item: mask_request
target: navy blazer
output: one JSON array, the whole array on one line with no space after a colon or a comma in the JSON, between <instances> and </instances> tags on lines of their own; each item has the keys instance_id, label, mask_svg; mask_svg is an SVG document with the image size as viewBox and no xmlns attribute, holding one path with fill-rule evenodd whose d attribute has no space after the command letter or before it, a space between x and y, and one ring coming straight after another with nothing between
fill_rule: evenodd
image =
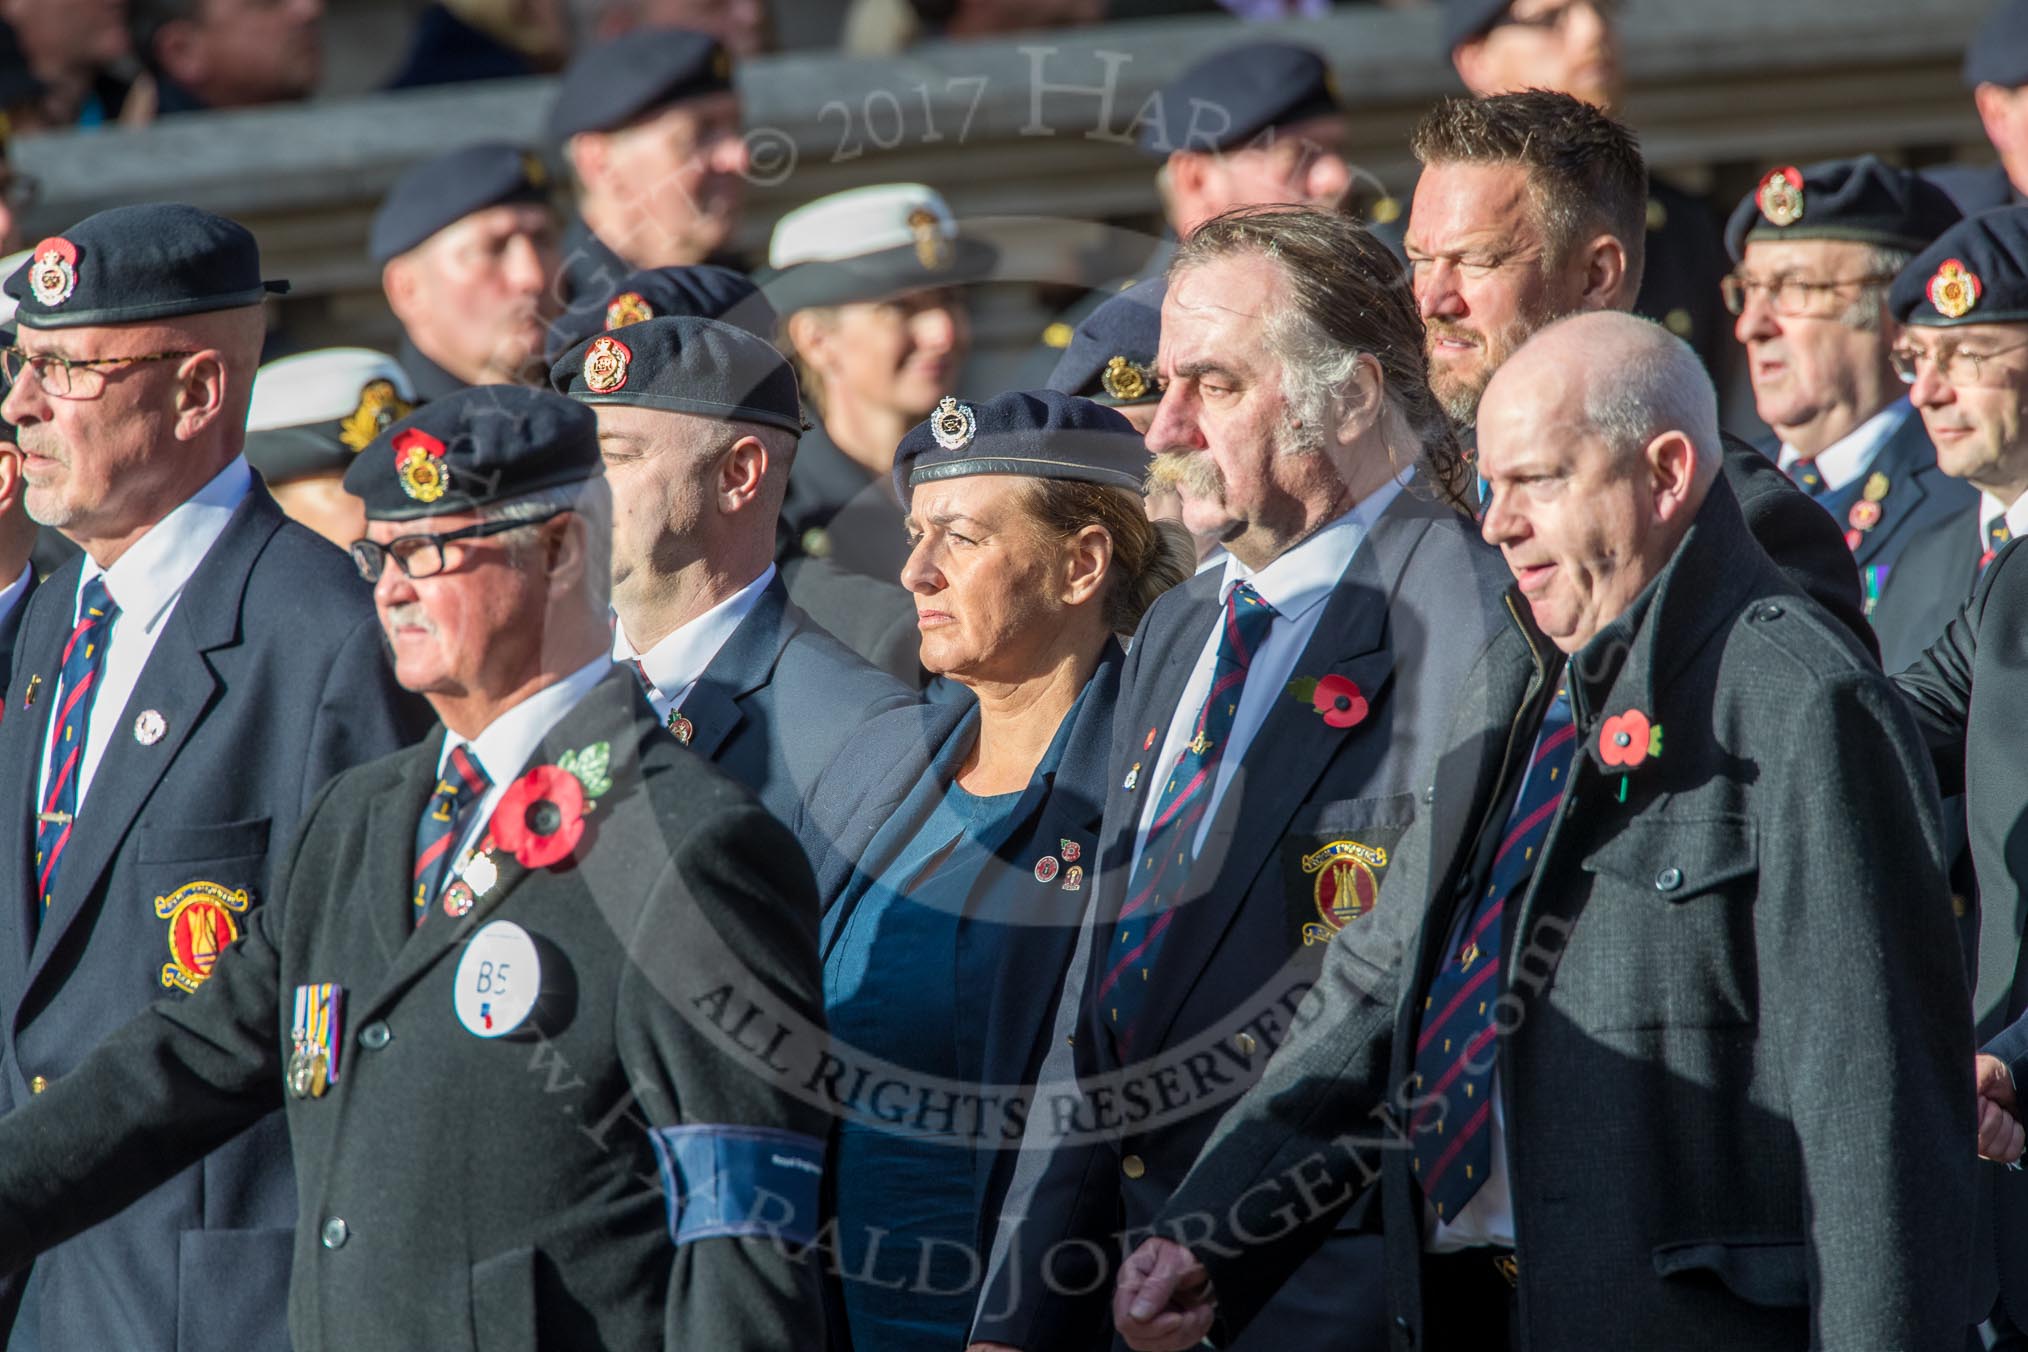
<instances>
[{"instance_id":1,"label":"navy blazer","mask_svg":"<svg viewBox=\"0 0 2028 1352\"><path fill-rule=\"evenodd\" d=\"M1122 1066L1097 990L1111 964L1108 951L1146 798L1163 783L1162 768L1145 763L1172 717L1194 717L1177 703L1221 610L1222 569L1206 570L1160 599L1145 617L1128 659L1111 755L1090 956L1064 1000L1079 1002L1074 1047L1054 1046L1042 1080L1055 1087L1069 1074L1113 1087L1091 1096L1070 1140L1050 1148L1055 1112L1032 1118L1030 1153L1047 1164L1022 1168L1004 1204L1026 1233L1000 1236L972 1337L1027 1348L1084 1346L1104 1324L1105 1274L1072 1273L1081 1244L1109 1245L1120 1231L1152 1220L1231 1101L1261 1075L1337 929L1362 913L1336 896L1326 851L1356 844L1362 859L1387 858L1418 817L1458 684L1499 630L1509 572L1470 519L1437 502L1418 478L1383 512L1329 599L1293 675L1349 677L1370 702L1358 725L1335 729L1292 692L1279 693L1216 813L1149 979L1133 1066ZM1290 1282L1283 1305L1257 1330L1258 1346L1376 1347L1383 1336L1378 1243L1355 1223ZM1386 862L1368 864L1375 887L1384 882ZM1084 1300L1063 1293L1090 1284Z\"/></svg>"},{"instance_id":2,"label":"navy blazer","mask_svg":"<svg viewBox=\"0 0 2028 1352\"><path fill-rule=\"evenodd\" d=\"M1034 812L1016 826L995 853L1009 868L980 876L964 914L1006 916L1017 909L1025 924L991 928L1001 953L992 987L976 992L955 1023L987 1086L1033 1085L1077 940L1090 889L1087 880L1099 841L1111 732L1125 657L1117 643L1110 643L1060 733L1063 752ZM938 774L948 751L968 746L977 735L979 711L975 704L922 704L886 713L859 728L811 798L805 835L828 843L812 855L822 905L821 956L827 960L844 922L911 833L882 833L927 775ZM991 1143L973 1152L978 1253L988 1250L1019 1151L1025 1104L1006 1104L985 1129ZM1058 861L1048 881L1036 878L1036 863L1046 856ZM1012 887L1018 895L989 898L998 887Z\"/></svg>"},{"instance_id":3,"label":"navy blazer","mask_svg":"<svg viewBox=\"0 0 2028 1352\"><path fill-rule=\"evenodd\" d=\"M692 726L690 749L746 788L779 820L794 825L808 795L848 741L871 718L916 703L915 693L858 657L791 602L778 575L720 649L680 707ZM805 850L814 855L817 849L806 839Z\"/></svg>"},{"instance_id":4,"label":"navy blazer","mask_svg":"<svg viewBox=\"0 0 2028 1352\"><path fill-rule=\"evenodd\" d=\"M395 686L369 593L346 555L287 518L257 481L184 588L111 736L68 845L60 892L38 924L33 807L65 641L72 627L82 556L57 571L29 602L0 729L0 765L14 809L0 815L0 857L17 861L0 879L0 1107L11 1108L76 1066L102 1040L155 1000L178 1006L210 970L188 939L193 927L213 928L220 945L245 932L248 912L270 898L282 849L321 786L337 771L395 750L422 733L421 704ZM137 1352L286 1346L283 1317L296 1198L283 1122L274 1114L135 1204L39 1258L33 1270L41 1347L117 1347ZM167 732L148 746L132 733L138 713L157 711Z\"/></svg>"},{"instance_id":5,"label":"navy blazer","mask_svg":"<svg viewBox=\"0 0 2028 1352\"><path fill-rule=\"evenodd\" d=\"M1875 456L1867 471L1841 490L1818 499L1844 531L1860 573L1870 615L1891 572L1910 542L1934 521L1976 505L1979 492L1966 482L1947 475L1938 466L1935 449L1919 413L1911 410ZM1869 502L1877 507L1879 518L1868 526Z\"/></svg>"},{"instance_id":6,"label":"navy blazer","mask_svg":"<svg viewBox=\"0 0 2028 1352\"><path fill-rule=\"evenodd\" d=\"M1980 538L1978 497L1974 493L1973 500L1912 534L1885 582L1870 616L1882 649L1883 669L1896 674L1916 662L1954 619L1979 581L1979 562L1985 550Z\"/></svg>"}]
</instances>

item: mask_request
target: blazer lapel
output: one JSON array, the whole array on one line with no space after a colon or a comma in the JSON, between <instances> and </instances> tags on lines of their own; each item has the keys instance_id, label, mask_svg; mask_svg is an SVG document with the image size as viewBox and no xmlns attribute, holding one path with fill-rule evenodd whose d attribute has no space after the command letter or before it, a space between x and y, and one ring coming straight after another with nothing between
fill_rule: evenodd
<instances>
[{"instance_id":1,"label":"blazer lapel","mask_svg":"<svg viewBox=\"0 0 2028 1352\"><path fill-rule=\"evenodd\" d=\"M1212 569L1183 584L1186 605L1174 608L1176 619L1158 628L1151 626L1135 642L1160 656L1155 662L1137 669L1132 690L1122 691L1112 732L1111 772L1105 786L1105 819L1114 825L1103 863L1107 872L1121 874L1120 887L1107 887L1104 896L1110 909L1123 904L1125 880L1147 793L1160 784L1169 767L1158 762L1171 720L1190 717L1192 711L1178 712L1176 706L1220 613L1221 569Z\"/></svg>"},{"instance_id":2,"label":"blazer lapel","mask_svg":"<svg viewBox=\"0 0 2028 1352\"><path fill-rule=\"evenodd\" d=\"M710 662L689 695L683 701L680 712L692 722L691 751L710 761L746 717L740 703L745 696L769 683L781 653L796 629L790 618L787 591L778 575L763 591L754 606Z\"/></svg>"},{"instance_id":3,"label":"blazer lapel","mask_svg":"<svg viewBox=\"0 0 2028 1352\"><path fill-rule=\"evenodd\" d=\"M420 820L436 787L438 765L447 733L440 723L420 744L402 755L401 767L390 775L386 790L375 795L369 809L367 839L375 846L358 864L363 880L360 895L383 956L391 968L416 928L413 919L414 842Z\"/></svg>"},{"instance_id":4,"label":"blazer lapel","mask_svg":"<svg viewBox=\"0 0 2028 1352\"><path fill-rule=\"evenodd\" d=\"M50 713L57 701L62 649L71 627L82 557L60 568L28 601L16 642L13 678L6 693L7 704L0 720L0 763L14 767L19 795L16 809L6 814L0 829L0 846L16 861L14 906L20 941L9 956L19 964L15 974L24 977L40 918L35 888L34 847L38 784L47 749Z\"/></svg>"},{"instance_id":5,"label":"blazer lapel","mask_svg":"<svg viewBox=\"0 0 2028 1352\"><path fill-rule=\"evenodd\" d=\"M598 847L603 826L623 798L640 790L642 743L646 738L663 735L652 722L632 671L617 664L543 739L520 774L537 765L556 764L563 755L602 741L608 744L611 790L599 800L582 841L567 866L528 869L497 847L491 854L498 878L465 916L454 919L438 907L425 923L400 938L391 969L354 1019L369 1020L385 1009L448 952L461 948L469 936L532 878L553 872L565 877L577 873L588 850ZM403 842L412 840L415 821L428 797L403 805L409 814L385 825ZM408 898L407 879L404 875L397 895ZM483 842L491 831L490 822L479 838ZM433 776L434 759L423 762ZM407 859L408 849L393 852ZM406 916L406 906L393 911Z\"/></svg>"},{"instance_id":6,"label":"blazer lapel","mask_svg":"<svg viewBox=\"0 0 2028 1352\"><path fill-rule=\"evenodd\" d=\"M117 723L110 731L65 857L60 890L44 914L31 952L27 981L31 986L84 909L83 900L93 893L161 779L210 706L219 684L210 655L239 643L241 601L253 564L285 518L265 489L256 482L181 593ZM132 735L133 717L148 709L160 713L166 732L154 745L144 746Z\"/></svg>"},{"instance_id":7,"label":"blazer lapel","mask_svg":"<svg viewBox=\"0 0 2028 1352\"><path fill-rule=\"evenodd\" d=\"M1289 822L1346 741L1369 724L1333 728L1309 705L1279 690L1242 766L1221 801L1164 948L1164 960L1155 964L1145 1020L1162 1037L1239 914L1256 875L1279 843ZM1439 508L1404 491L1382 516L1341 579L1295 669L1296 678L1340 675L1355 683L1381 721L1387 717L1383 695L1392 678L1394 655L1388 644L1390 611L1405 568Z\"/></svg>"}]
</instances>

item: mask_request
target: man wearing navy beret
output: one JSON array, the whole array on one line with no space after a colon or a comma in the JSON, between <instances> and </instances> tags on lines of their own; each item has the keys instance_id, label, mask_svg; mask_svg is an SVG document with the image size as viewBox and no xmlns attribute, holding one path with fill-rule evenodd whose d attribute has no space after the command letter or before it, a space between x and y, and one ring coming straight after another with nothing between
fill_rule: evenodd
<instances>
[{"instance_id":1,"label":"man wearing navy beret","mask_svg":"<svg viewBox=\"0 0 2028 1352\"><path fill-rule=\"evenodd\" d=\"M621 279L632 270L707 262L725 252L743 209L748 156L730 56L716 38L686 28L648 29L592 45L574 58L562 77L548 120L548 138L562 148L578 186L578 211L564 237L563 289L568 296L612 295Z\"/></svg>"},{"instance_id":2,"label":"man wearing navy beret","mask_svg":"<svg viewBox=\"0 0 2028 1352\"><path fill-rule=\"evenodd\" d=\"M369 255L381 269L383 292L404 333L397 356L424 402L471 385L539 383L544 374L543 345L546 329L558 311L554 282L561 261L557 220L549 199L549 176L532 152L506 143L482 143L461 148L413 167L400 178L375 213L369 237Z\"/></svg>"},{"instance_id":3,"label":"man wearing navy beret","mask_svg":"<svg viewBox=\"0 0 2028 1352\"><path fill-rule=\"evenodd\" d=\"M781 821L796 823L812 787L849 736L877 713L914 702L914 692L863 661L792 603L772 560L777 518L803 423L793 370L769 341L711 319L674 317L625 326L589 339L564 356L551 375L555 388L592 408L617 504L613 543L613 656L636 673L668 732L752 791Z\"/></svg>"},{"instance_id":4,"label":"man wearing navy beret","mask_svg":"<svg viewBox=\"0 0 2028 1352\"><path fill-rule=\"evenodd\" d=\"M1994 0L1987 18L1967 45L1962 70L1964 83L1971 91L1986 134L1997 155L1997 163L1983 166L1946 165L1925 172L1951 195L1967 216L2001 206L2028 204L2028 0Z\"/></svg>"},{"instance_id":5,"label":"man wearing navy beret","mask_svg":"<svg viewBox=\"0 0 2028 1352\"><path fill-rule=\"evenodd\" d=\"M2021 654L2028 649L2028 559L2013 542L2028 518L2028 207L2010 207L1967 218L1913 260L1894 282L1889 302L1903 328L1896 355L1946 470L1980 487L1979 524L1963 517L1946 520L1961 558L1961 585L1977 578L1969 599L1938 618L1929 649L1896 679L1918 711L1944 795L1962 793L1978 886L1972 1011L1979 1045L1980 1152L2001 1164L2019 1158L2024 1081L2028 1076L2028 957L2022 946L2023 887L2028 880L2028 840L2020 828L2023 796L2020 710L2027 691ZM2028 1341L2028 1193L2021 1174L1988 1167L1991 1227L1982 1226L1967 1321L1990 1320L1982 1346L2016 1348Z\"/></svg>"},{"instance_id":6,"label":"man wearing navy beret","mask_svg":"<svg viewBox=\"0 0 2028 1352\"><path fill-rule=\"evenodd\" d=\"M660 318L691 317L722 320L772 342L779 324L779 317L756 283L744 272L711 263L640 269L621 278L611 290L578 294L552 327L545 343L545 359L551 368L571 349L597 333Z\"/></svg>"},{"instance_id":7,"label":"man wearing navy beret","mask_svg":"<svg viewBox=\"0 0 2028 1352\"><path fill-rule=\"evenodd\" d=\"M666 736L633 680L607 657L608 532L612 509L590 410L543 390L463 391L397 422L352 461L345 486L367 505L367 536L353 545L403 686L425 695L443 722L423 743L343 774L315 799L276 876L276 901L247 918L244 938L195 998L148 1012L0 1126L0 1267L13 1266L255 1122L284 1109L304 1210L289 1273L213 1263L189 1275L211 1301L257 1279L267 1300L289 1289L289 1340L221 1329L183 1347L385 1352L422 1348L802 1350L822 1346L821 1311L812 1264L790 1254L815 1236L825 1115L786 1089L824 1049L812 875L793 838L742 790ZM757 1002L779 1037L761 1058L727 1030ZM140 1346L132 1332L95 1348ZM178 1321L158 1317L166 1347Z\"/></svg>"},{"instance_id":8,"label":"man wearing navy beret","mask_svg":"<svg viewBox=\"0 0 2028 1352\"><path fill-rule=\"evenodd\" d=\"M310 802L334 773L402 746L422 725L392 681L368 594L343 554L286 518L240 453L264 328L263 299L286 284L263 282L254 238L236 223L184 206L136 206L105 211L39 243L5 288L18 302L19 335L4 357L12 385L0 413L19 428L30 514L84 549L38 589L21 624L0 738L11 812L0 816L0 855L15 861L0 920L0 1040L5 1042L0 1104L15 1111L70 1075L93 1048L154 1000L167 1020L181 1018L256 910L274 899L286 845ZM254 1113L244 1134L149 1178L125 1210L79 1208L63 1239L38 1257L17 1332L42 1350L284 1345L281 1292L297 1201L280 1117Z\"/></svg>"},{"instance_id":9,"label":"man wearing navy beret","mask_svg":"<svg viewBox=\"0 0 2028 1352\"><path fill-rule=\"evenodd\" d=\"M1913 171L1896 169L1868 156L1804 167L1782 165L1767 171L1731 214L1725 237L1737 268L1724 279L1723 295L1746 353L1759 415L1775 430L1780 467L1837 521L1860 572L1869 616L1907 545L1930 523L1969 508L1976 494L1940 469L1935 451L1888 356L1898 330L1887 309L1887 286L1916 253L1960 218L1946 193ZM1891 651L1882 643L1886 667L1899 670L1920 648Z\"/></svg>"}]
</instances>

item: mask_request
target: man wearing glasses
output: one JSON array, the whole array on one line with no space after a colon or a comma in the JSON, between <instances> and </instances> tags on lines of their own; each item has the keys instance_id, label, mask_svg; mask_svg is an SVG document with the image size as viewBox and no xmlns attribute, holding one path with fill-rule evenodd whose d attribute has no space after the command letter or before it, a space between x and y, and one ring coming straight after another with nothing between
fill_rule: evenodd
<instances>
[{"instance_id":1,"label":"man wearing glasses","mask_svg":"<svg viewBox=\"0 0 2028 1352\"><path fill-rule=\"evenodd\" d=\"M1976 494L1939 470L1935 452L1888 356L1898 331L1886 308L1886 286L1909 260L1961 217L1947 195L1922 177L1869 157L1804 167L1772 167L1732 212L1725 238L1737 268L1723 280L1722 293L1747 356L1758 412L1780 438L1779 465L1836 520L1859 569L1870 609L1908 542L1928 524L1966 508ZM1911 647L1887 653L1888 670L1900 670L1933 634L1925 633Z\"/></svg>"},{"instance_id":2,"label":"man wearing glasses","mask_svg":"<svg viewBox=\"0 0 2028 1352\"><path fill-rule=\"evenodd\" d=\"M31 596L18 636L0 731L0 856L13 861L0 897L0 1109L11 1112L68 1075L95 1046L150 1002L187 1003L271 892L283 848L322 783L342 768L395 750L419 730L389 672L369 597L344 554L286 518L240 454L263 333L262 299L285 284L263 282L254 238L236 223L183 206L138 206L106 211L38 244L6 284L20 333L3 358L10 385L0 416L17 427L29 514L83 549ZM12 1331L45 1352L116 1347L168 1352L179 1346L284 1347L282 1297L296 1203L282 1119L272 1114L124 1210L40 1256Z\"/></svg>"},{"instance_id":3,"label":"man wearing glasses","mask_svg":"<svg viewBox=\"0 0 2028 1352\"><path fill-rule=\"evenodd\" d=\"M1957 613L2001 545L2028 530L2028 429L2012 401L2028 367L2028 355L2014 350L2028 338L2028 323L2001 319L1983 277L1977 293L1944 290L1950 308L1969 303L1956 321L1947 321L1925 292L1930 276L1897 291L1893 308L1910 316L1889 356L1934 444L1939 469L1977 491L1947 517L1933 522L1909 539L1872 615L1890 672L1911 663ZM1991 214L1996 226L2028 220L2028 208L2007 208Z\"/></svg>"},{"instance_id":4,"label":"man wearing glasses","mask_svg":"<svg viewBox=\"0 0 2028 1352\"><path fill-rule=\"evenodd\" d=\"M1944 795L1963 792L1980 897L1973 1014L1976 1024L1980 1154L1988 1159L1975 1259L1968 1322L1988 1321L1974 1347L2018 1349L2028 1344L2028 1179L1998 1167L2022 1156L2022 1080L2028 1073L2028 966L2022 947L2022 890L2028 875L2028 833L2022 830L2021 710L2028 695L2028 556L2004 543L2028 524L2021 502L2028 493L2028 206L1982 212L1943 235L1898 275L1889 297L1894 316L1904 327L1895 355L1946 471L1982 490L1975 517L1951 518L1940 524L1980 549L1966 568L1977 584L1924 654L1895 680L1916 708Z\"/></svg>"}]
</instances>

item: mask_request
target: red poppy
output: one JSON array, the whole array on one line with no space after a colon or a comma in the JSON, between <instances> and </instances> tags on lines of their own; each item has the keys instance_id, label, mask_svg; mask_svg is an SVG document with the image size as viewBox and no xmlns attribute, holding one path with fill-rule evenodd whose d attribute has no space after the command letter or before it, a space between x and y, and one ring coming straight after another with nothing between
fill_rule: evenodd
<instances>
[{"instance_id":1,"label":"red poppy","mask_svg":"<svg viewBox=\"0 0 2028 1352\"><path fill-rule=\"evenodd\" d=\"M1334 674L1319 679L1312 695L1313 707L1329 726L1336 728L1352 727L1364 720L1369 711L1369 703L1357 685L1347 677Z\"/></svg>"},{"instance_id":2,"label":"red poppy","mask_svg":"<svg viewBox=\"0 0 2028 1352\"><path fill-rule=\"evenodd\" d=\"M530 869L554 865L569 857L583 834L584 793L579 779L554 765L538 765L522 776L503 795L490 823L495 844L512 853L519 864Z\"/></svg>"},{"instance_id":3,"label":"red poppy","mask_svg":"<svg viewBox=\"0 0 2028 1352\"><path fill-rule=\"evenodd\" d=\"M1638 767L1650 755L1651 725L1647 716L1638 710L1630 709L1618 716L1606 718L1601 726L1598 743L1600 756L1605 766Z\"/></svg>"}]
</instances>

